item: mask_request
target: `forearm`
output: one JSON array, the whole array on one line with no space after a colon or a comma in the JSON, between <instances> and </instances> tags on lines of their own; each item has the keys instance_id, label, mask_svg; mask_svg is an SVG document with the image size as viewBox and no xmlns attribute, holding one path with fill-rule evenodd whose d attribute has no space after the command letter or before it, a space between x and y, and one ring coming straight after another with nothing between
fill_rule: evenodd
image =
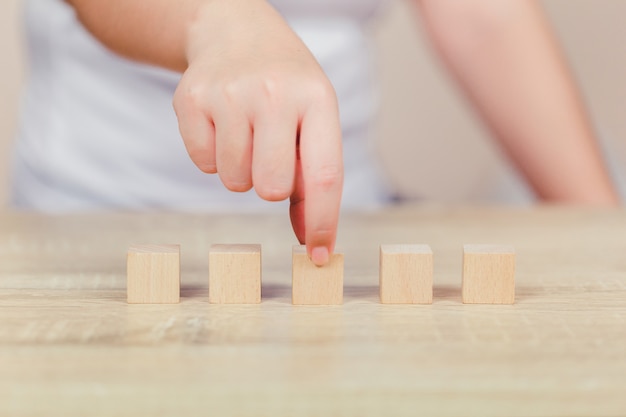
<instances>
[{"instance_id":1,"label":"forearm","mask_svg":"<svg viewBox=\"0 0 626 417\"><path fill-rule=\"evenodd\" d=\"M187 68L190 56L207 43L217 40L224 42L224 37L245 29L235 27L243 14L258 14L260 20L274 19L277 14L264 0L82 0L66 0L74 7L81 22L96 38L114 52L129 58L182 72Z\"/></svg>"},{"instance_id":2,"label":"forearm","mask_svg":"<svg viewBox=\"0 0 626 417\"><path fill-rule=\"evenodd\" d=\"M421 0L419 4L436 48L491 130L541 198L558 201L597 204L615 204L617 198L603 162L588 117L571 76L536 3L528 0L477 0L460 2L455 0Z\"/></svg>"},{"instance_id":3,"label":"forearm","mask_svg":"<svg viewBox=\"0 0 626 417\"><path fill-rule=\"evenodd\" d=\"M67 0L76 10L78 17L86 28L108 48L126 57L180 71L187 67L186 50L187 31L196 16L199 8L207 0L183 0L179 1L165 0Z\"/></svg>"}]
</instances>

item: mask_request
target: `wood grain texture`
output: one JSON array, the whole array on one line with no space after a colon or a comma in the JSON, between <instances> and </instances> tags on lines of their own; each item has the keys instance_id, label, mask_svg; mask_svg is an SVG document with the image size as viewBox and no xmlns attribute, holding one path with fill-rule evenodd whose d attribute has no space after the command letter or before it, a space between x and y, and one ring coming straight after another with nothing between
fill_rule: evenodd
<instances>
[{"instance_id":1,"label":"wood grain texture","mask_svg":"<svg viewBox=\"0 0 626 417\"><path fill-rule=\"evenodd\" d=\"M209 302L219 304L257 304L261 302L261 246L257 244L216 244L211 246L209 253Z\"/></svg>"},{"instance_id":2,"label":"wood grain texture","mask_svg":"<svg viewBox=\"0 0 626 417\"><path fill-rule=\"evenodd\" d=\"M343 289L344 259L343 254L335 252L331 256L329 263L322 267L316 266L310 259L307 254L305 246L293 246L292 253L292 303L295 305L338 305L343 303Z\"/></svg>"},{"instance_id":3,"label":"wood grain texture","mask_svg":"<svg viewBox=\"0 0 626 417\"><path fill-rule=\"evenodd\" d=\"M513 247L501 245L464 245L463 254L462 297L463 303L470 304L513 304L515 300L515 252Z\"/></svg>"},{"instance_id":4,"label":"wood grain texture","mask_svg":"<svg viewBox=\"0 0 626 417\"><path fill-rule=\"evenodd\" d=\"M585 416L621 416L626 414L626 257L626 211L620 210L541 208L531 210L475 209L409 206L369 213L342 216L338 244L345 255L344 304L339 306L292 306L291 301L291 246L295 238L287 215L124 214L59 216L0 213L0 416L22 417L129 416L327 416L512 416L516 417ZM416 237L430 244L435 254L434 297L433 305L380 305L379 297L378 251L380 243L410 241ZM219 305L208 303L207 256L211 244L222 242L256 242L263 245L263 303L256 305ZM180 242L181 246L181 303L169 305L129 305L126 301L126 250L132 242ZM516 248L516 303L512 306L461 304L462 245L467 242L507 242Z\"/></svg>"},{"instance_id":5,"label":"wood grain texture","mask_svg":"<svg viewBox=\"0 0 626 417\"><path fill-rule=\"evenodd\" d=\"M133 245L129 248L127 256L127 302L135 304L163 304L178 303L180 298L180 245L163 245L145 244L143 245Z\"/></svg>"},{"instance_id":6,"label":"wood grain texture","mask_svg":"<svg viewBox=\"0 0 626 417\"><path fill-rule=\"evenodd\" d=\"M380 269L379 273L380 297L381 302L385 304L431 304L433 300L433 253L429 245L380 245Z\"/></svg>"}]
</instances>

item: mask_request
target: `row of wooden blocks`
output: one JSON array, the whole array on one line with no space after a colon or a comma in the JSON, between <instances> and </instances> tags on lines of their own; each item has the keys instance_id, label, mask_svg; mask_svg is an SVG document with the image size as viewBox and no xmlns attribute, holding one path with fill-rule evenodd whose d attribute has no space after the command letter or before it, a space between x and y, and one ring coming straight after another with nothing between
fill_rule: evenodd
<instances>
[{"instance_id":1,"label":"row of wooden blocks","mask_svg":"<svg viewBox=\"0 0 626 417\"><path fill-rule=\"evenodd\" d=\"M433 253L429 245L381 245L380 250L380 301L385 304L431 304L433 300ZM212 245L209 252L209 302L219 304L252 304L261 302L261 245L229 244L231 245ZM462 303L478 304L513 304L515 296L515 253L511 247L490 245L465 245L463 249ZM178 303L180 298L180 245L136 245L129 248L127 263L127 299L129 303ZM343 303L343 281L344 259L342 253L334 253L328 264L322 267L315 266L308 257L304 246L294 246L292 254L292 303L296 305L334 305Z\"/></svg>"},{"instance_id":2,"label":"row of wooden blocks","mask_svg":"<svg viewBox=\"0 0 626 417\"><path fill-rule=\"evenodd\" d=\"M428 245L383 245L380 249L380 300L386 304L431 304L433 297L433 252ZM261 245L212 245L209 254L209 302L220 304L248 304L261 302ZM131 247L128 254L128 303L177 303L180 296L180 247L176 245L143 245ZM515 256L513 248L491 245L466 245L464 249L462 291L463 303L510 304L514 302L515 286L514 282ZM333 255L328 265L319 268L310 261L303 246L293 247L292 291L292 303L298 305L326 305L341 304L343 300L343 255L337 252Z\"/></svg>"}]
</instances>

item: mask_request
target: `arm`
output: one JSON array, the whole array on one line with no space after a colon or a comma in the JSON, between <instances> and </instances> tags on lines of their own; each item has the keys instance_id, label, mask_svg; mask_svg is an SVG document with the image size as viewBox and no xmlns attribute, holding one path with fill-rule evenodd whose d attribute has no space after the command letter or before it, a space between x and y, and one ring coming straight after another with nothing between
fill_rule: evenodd
<instances>
[{"instance_id":1,"label":"arm","mask_svg":"<svg viewBox=\"0 0 626 417\"><path fill-rule=\"evenodd\" d=\"M201 170L208 173L218 173L225 186L232 191L244 192L254 187L259 196L267 200L276 201L291 197L291 217L294 230L301 243L306 243L309 255L316 264L325 264L334 249L343 179L341 136L337 100L333 88L311 53L278 13L264 0L68 0L76 10L80 20L100 41L114 51L129 58L184 72L173 100L181 134L190 157Z\"/></svg>"},{"instance_id":2,"label":"arm","mask_svg":"<svg viewBox=\"0 0 626 417\"><path fill-rule=\"evenodd\" d=\"M603 205L616 205L618 198L604 164L588 117L576 86L552 35L536 2L529 0L416 0L424 18L430 36L437 50L494 135L542 199L563 202Z\"/></svg>"}]
</instances>

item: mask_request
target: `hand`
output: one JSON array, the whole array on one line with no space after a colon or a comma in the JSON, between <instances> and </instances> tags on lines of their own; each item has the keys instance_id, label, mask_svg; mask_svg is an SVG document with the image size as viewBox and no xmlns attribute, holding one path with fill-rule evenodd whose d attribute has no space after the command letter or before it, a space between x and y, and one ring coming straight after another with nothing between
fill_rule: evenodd
<instances>
[{"instance_id":1,"label":"hand","mask_svg":"<svg viewBox=\"0 0 626 417\"><path fill-rule=\"evenodd\" d=\"M341 133L336 95L327 77L308 49L277 12L264 0L215 0L208 2L200 9L188 32L187 45L188 66L175 93L174 104L182 137L191 159L205 173L218 173L222 182L230 191L243 192L254 187L258 195L265 200L278 201L291 197L290 215L295 234L301 243L306 243L309 255L316 265L326 264L334 249L343 181Z\"/></svg>"}]
</instances>

